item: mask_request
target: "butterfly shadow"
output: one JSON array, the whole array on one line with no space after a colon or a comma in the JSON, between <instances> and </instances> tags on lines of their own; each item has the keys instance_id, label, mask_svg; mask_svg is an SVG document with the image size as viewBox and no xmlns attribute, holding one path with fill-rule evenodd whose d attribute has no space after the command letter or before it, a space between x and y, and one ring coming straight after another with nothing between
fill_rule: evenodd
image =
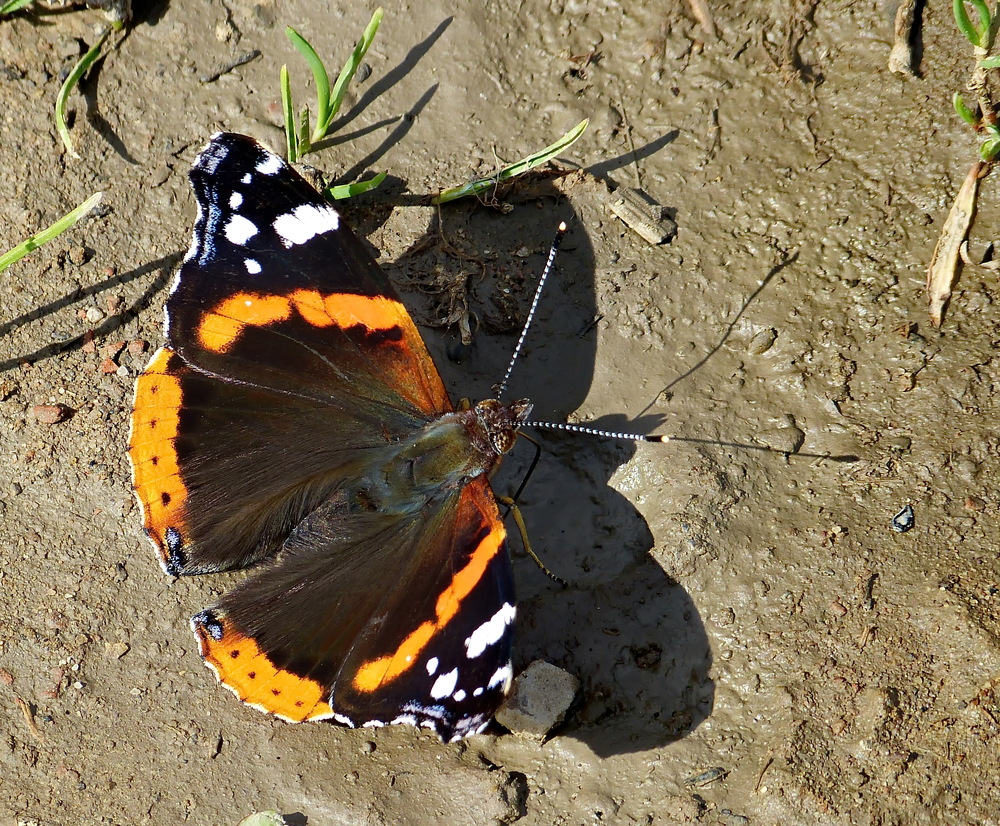
<instances>
[{"instance_id":1,"label":"butterfly shadow","mask_svg":"<svg viewBox=\"0 0 1000 826\"><path fill-rule=\"evenodd\" d=\"M31 364L79 347L90 337L99 342L123 327L147 307L151 301L165 286L181 258L183 253L177 252L145 263L130 271L116 274L87 287L79 288L19 316L0 323L0 341L23 326L58 314L64 309L78 305L86 298L113 290L153 272L158 273L138 297L118 311L108 316L100 323L68 338L43 345L31 352L26 352L0 360L0 374L26 364Z\"/></svg>"},{"instance_id":2,"label":"butterfly shadow","mask_svg":"<svg viewBox=\"0 0 1000 826\"><path fill-rule=\"evenodd\" d=\"M635 445L589 441L582 445L571 434L542 437L545 451L521 503L533 547L545 563L569 583L565 590L545 577L532 560L521 554L517 531L510 527L520 608L516 650L518 668L540 658L576 675L583 685L576 705L559 734L582 741L599 757L653 749L686 736L711 714L714 703L714 683L709 677L713 654L698 610L690 594L658 564L651 554L655 538L631 501L607 485L615 472L636 454ZM629 423L617 416L602 418L593 424L603 429L626 429ZM662 446L644 446L643 451L662 450Z\"/></svg>"},{"instance_id":3,"label":"butterfly shadow","mask_svg":"<svg viewBox=\"0 0 1000 826\"><path fill-rule=\"evenodd\" d=\"M515 668L521 669L539 657L581 678L581 699L560 734L580 739L600 756L646 750L683 737L708 716L714 703L714 684L708 677L712 659L706 632L691 596L649 555L655 540L633 504L607 485L613 474L636 453L636 445L574 434L527 433L543 443L543 455L520 500L532 546L549 568L569 581L566 590L550 580L521 551L514 522L508 524L520 608L515 644ZM597 349L594 251L586 227L594 226L593 205L581 208L557 189L541 194L536 186L529 201L505 215L471 205L440 212L412 253L389 267L420 324L456 312L453 286L458 282L473 334L471 347L462 347L455 329L423 331L453 399L489 397L504 374L557 223L565 219L571 227L504 398L529 397L537 420L562 421L583 404L594 381ZM513 494L534 454L527 442L508 457L493 483L498 496ZM619 416L588 423L606 429L648 434L658 425L653 416L631 422Z\"/></svg>"}]
</instances>

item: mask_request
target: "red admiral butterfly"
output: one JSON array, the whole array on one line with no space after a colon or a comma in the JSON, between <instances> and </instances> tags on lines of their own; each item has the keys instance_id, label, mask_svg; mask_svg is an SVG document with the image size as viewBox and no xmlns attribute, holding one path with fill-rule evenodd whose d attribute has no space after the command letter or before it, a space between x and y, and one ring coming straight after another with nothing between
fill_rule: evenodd
<instances>
[{"instance_id":1,"label":"red admiral butterfly","mask_svg":"<svg viewBox=\"0 0 1000 826\"><path fill-rule=\"evenodd\" d=\"M246 136L219 133L198 156L190 173L199 209L192 243L166 304L166 346L156 353L136 384L129 453L145 527L166 572L174 576L229 570L268 560L268 565L192 620L202 655L222 683L251 705L293 721L328 719L353 727L403 723L426 726L449 741L483 730L511 685L511 635L516 606L504 529L488 479L531 411L529 402L489 400L455 411L420 335L389 280L335 210L284 161Z\"/></svg>"}]
</instances>

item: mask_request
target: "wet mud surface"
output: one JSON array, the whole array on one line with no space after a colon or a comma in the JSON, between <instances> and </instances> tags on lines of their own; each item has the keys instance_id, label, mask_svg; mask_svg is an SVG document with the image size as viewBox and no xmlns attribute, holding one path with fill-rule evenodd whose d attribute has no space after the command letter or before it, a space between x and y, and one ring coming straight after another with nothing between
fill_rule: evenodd
<instances>
[{"instance_id":1,"label":"wet mud surface","mask_svg":"<svg viewBox=\"0 0 1000 826\"><path fill-rule=\"evenodd\" d=\"M483 398L502 375L556 224L567 219L571 230L510 390L535 401L537 417L678 437L660 446L541 434L544 455L521 500L534 548L571 586L563 591L514 548L519 604L515 667L542 657L583 681L579 707L544 745L496 729L453 746L404 726L370 732L281 723L239 704L202 665L187 620L240 579L240 574L174 579L163 575L141 530L125 453L133 383L161 339L167 285L188 244L196 207L185 175L197 151L216 129L245 132L280 148L278 69L288 63L299 103L312 99L305 67L283 33L292 24L338 67L373 9L342 4L183 1L136 5L135 25L70 100L78 161L61 150L50 113L63 75L104 25L93 10L0 21L1 133L0 239L5 250L102 188L102 211L0 276L0 823L235 824L254 810L274 809L310 824L455 823L956 824L996 822L999 799L1000 586L998 582L997 277L966 267L940 333L927 324L923 275L952 197L976 155L975 139L950 108L971 66L946 3L922 8L917 78L888 73L892 11L877 3L711 4L719 34L708 37L684 2L648 3L388 4L364 82L354 85L334 140L309 163L345 179L387 168L388 182L344 207L346 218L371 242L421 327L453 397ZM585 116L592 125L559 166L570 174L529 180L504 195L510 212L464 202L436 210L418 199L542 148ZM613 188L638 185L667 208L679 227L672 243L651 247L608 210ZM1000 219L995 182L985 179L973 237L981 248ZM455 364L456 329L437 324L458 306L478 320L473 345ZM531 457L527 450L506 462L496 488L510 493ZM262 56L210 83L198 79L252 48ZM911 503L916 526L898 534L890 521ZM34 406L65 406L64 421L40 422Z\"/></svg>"}]
</instances>

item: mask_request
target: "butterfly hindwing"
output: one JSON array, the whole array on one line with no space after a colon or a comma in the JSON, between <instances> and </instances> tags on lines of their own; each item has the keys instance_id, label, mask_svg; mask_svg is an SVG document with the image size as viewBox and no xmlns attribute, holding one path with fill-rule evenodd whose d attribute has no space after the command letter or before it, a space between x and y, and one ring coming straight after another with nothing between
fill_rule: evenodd
<instances>
[{"instance_id":1,"label":"butterfly hindwing","mask_svg":"<svg viewBox=\"0 0 1000 826\"><path fill-rule=\"evenodd\" d=\"M225 596L218 607L194 618L202 653L221 681L248 703L291 720L328 718L353 727L405 723L430 727L446 741L482 730L510 686L512 626L515 612L511 573L504 532L488 483L481 476L456 494L444 497L426 521L420 516L406 520L379 517L348 518L334 505L319 510L298 529L278 561ZM294 589L296 608L289 611L288 594ZM393 581L393 588L380 587L384 578Z\"/></svg>"}]
</instances>

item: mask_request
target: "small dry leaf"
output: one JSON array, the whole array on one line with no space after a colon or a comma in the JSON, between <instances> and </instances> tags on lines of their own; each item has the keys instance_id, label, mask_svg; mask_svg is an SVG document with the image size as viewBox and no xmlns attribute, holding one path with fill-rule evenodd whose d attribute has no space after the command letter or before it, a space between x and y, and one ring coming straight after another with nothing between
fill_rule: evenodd
<instances>
[{"instance_id":1,"label":"small dry leaf","mask_svg":"<svg viewBox=\"0 0 1000 826\"><path fill-rule=\"evenodd\" d=\"M976 207L979 182L989 169L985 162L977 161L972 166L956 197L945 222L928 269L927 288L929 307L932 324L936 327L940 326L945 305L950 297L957 275L961 248L966 239Z\"/></svg>"}]
</instances>

